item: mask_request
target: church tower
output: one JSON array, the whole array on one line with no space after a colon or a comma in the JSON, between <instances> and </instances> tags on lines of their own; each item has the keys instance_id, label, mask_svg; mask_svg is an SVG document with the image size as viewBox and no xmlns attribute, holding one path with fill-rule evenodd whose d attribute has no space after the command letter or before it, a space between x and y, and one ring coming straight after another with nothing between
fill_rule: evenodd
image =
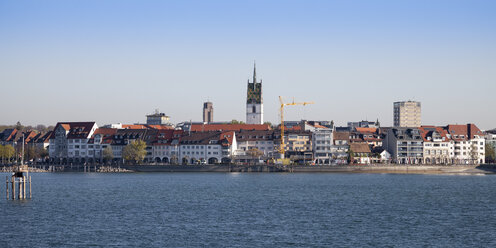
<instances>
[{"instance_id":1,"label":"church tower","mask_svg":"<svg viewBox=\"0 0 496 248\"><path fill-rule=\"evenodd\" d=\"M254 64L253 80L251 83L248 79L247 94L246 117L246 124L263 124L263 110L262 87L262 80L259 82L257 82L256 75L256 65Z\"/></svg>"}]
</instances>

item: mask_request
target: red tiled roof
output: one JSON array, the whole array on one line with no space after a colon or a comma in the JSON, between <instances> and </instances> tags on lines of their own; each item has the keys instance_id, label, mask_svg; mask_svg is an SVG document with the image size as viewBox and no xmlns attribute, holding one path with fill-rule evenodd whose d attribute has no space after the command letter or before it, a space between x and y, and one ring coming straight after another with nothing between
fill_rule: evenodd
<instances>
[{"instance_id":1,"label":"red tiled roof","mask_svg":"<svg viewBox=\"0 0 496 248\"><path fill-rule=\"evenodd\" d=\"M231 131L250 130L271 130L271 129L270 125L266 124L192 124L191 129L192 132L218 131Z\"/></svg>"},{"instance_id":2,"label":"red tiled roof","mask_svg":"<svg viewBox=\"0 0 496 248\"><path fill-rule=\"evenodd\" d=\"M108 135L114 135L117 131L117 129L113 128L97 128L93 134L93 136L97 134Z\"/></svg>"},{"instance_id":3,"label":"red tiled roof","mask_svg":"<svg viewBox=\"0 0 496 248\"><path fill-rule=\"evenodd\" d=\"M377 128L367 128L361 127L357 127L355 128L357 132L366 133L375 133L377 130Z\"/></svg>"},{"instance_id":4,"label":"red tiled roof","mask_svg":"<svg viewBox=\"0 0 496 248\"><path fill-rule=\"evenodd\" d=\"M350 133L348 132L334 132L333 135L333 140L350 140Z\"/></svg>"},{"instance_id":5,"label":"red tiled roof","mask_svg":"<svg viewBox=\"0 0 496 248\"><path fill-rule=\"evenodd\" d=\"M165 125L158 125L140 124L123 124L122 127L124 129L153 129L162 130L166 130L175 129L171 126Z\"/></svg>"},{"instance_id":6,"label":"red tiled roof","mask_svg":"<svg viewBox=\"0 0 496 248\"><path fill-rule=\"evenodd\" d=\"M220 134L220 139L218 140L227 140L228 142L228 144L225 144L226 145L231 145L233 142L233 140L235 133L234 131L230 131L228 132L224 132ZM223 144L224 146L224 142Z\"/></svg>"},{"instance_id":7,"label":"red tiled roof","mask_svg":"<svg viewBox=\"0 0 496 248\"><path fill-rule=\"evenodd\" d=\"M475 135L483 136L483 132L474 124L467 124L465 125L448 125L446 128L448 132L453 140L466 140L473 139ZM461 138L461 135L465 136L463 137L465 138Z\"/></svg>"},{"instance_id":8,"label":"red tiled roof","mask_svg":"<svg viewBox=\"0 0 496 248\"><path fill-rule=\"evenodd\" d=\"M65 130L68 131L67 135L67 139L69 139L88 138L92 128L95 126L95 122L60 122L55 126L54 130L57 130L57 128L61 127ZM55 133L54 131L50 137L50 139L55 137Z\"/></svg>"},{"instance_id":9,"label":"red tiled roof","mask_svg":"<svg viewBox=\"0 0 496 248\"><path fill-rule=\"evenodd\" d=\"M433 132L435 131L438 132L441 137L444 141L448 141L448 132L444 129L442 127L430 126L420 126L419 129L421 133L421 137L422 137L424 141L429 141L427 137L431 137Z\"/></svg>"},{"instance_id":10,"label":"red tiled roof","mask_svg":"<svg viewBox=\"0 0 496 248\"><path fill-rule=\"evenodd\" d=\"M350 150L354 152L355 153L370 153L371 151L369 145L366 143L351 143L350 146Z\"/></svg>"}]
</instances>

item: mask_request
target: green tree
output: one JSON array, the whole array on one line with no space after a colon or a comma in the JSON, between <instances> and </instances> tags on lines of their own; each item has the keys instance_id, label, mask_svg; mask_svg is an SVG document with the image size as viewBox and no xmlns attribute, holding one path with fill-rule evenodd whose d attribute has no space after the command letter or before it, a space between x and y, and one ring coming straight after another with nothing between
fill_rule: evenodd
<instances>
[{"instance_id":1,"label":"green tree","mask_svg":"<svg viewBox=\"0 0 496 248\"><path fill-rule=\"evenodd\" d=\"M3 160L7 159L7 161L10 161L11 158L14 157L15 153L15 149L10 145L3 145L1 149L2 150L1 155ZM5 161L4 162L5 164Z\"/></svg>"},{"instance_id":2,"label":"green tree","mask_svg":"<svg viewBox=\"0 0 496 248\"><path fill-rule=\"evenodd\" d=\"M492 163L496 162L496 152L494 146L489 143L486 143L485 146L485 162L488 163Z\"/></svg>"},{"instance_id":3,"label":"green tree","mask_svg":"<svg viewBox=\"0 0 496 248\"><path fill-rule=\"evenodd\" d=\"M355 153L350 149L348 149L347 153L348 157L347 155L348 164L351 164L353 162L355 155Z\"/></svg>"},{"instance_id":4,"label":"green tree","mask_svg":"<svg viewBox=\"0 0 496 248\"><path fill-rule=\"evenodd\" d=\"M43 159L48 157L49 155L49 153L47 149L42 147L41 147L37 149L38 156L39 158L43 158Z\"/></svg>"},{"instance_id":5,"label":"green tree","mask_svg":"<svg viewBox=\"0 0 496 248\"><path fill-rule=\"evenodd\" d=\"M103 158L106 164L109 160L110 161L114 158L113 153L113 151L110 145L106 147L103 151Z\"/></svg>"},{"instance_id":6,"label":"green tree","mask_svg":"<svg viewBox=\"0 0 496 248\"><path fill-rule=\"evenodd\" d=\"M249 149L246 153L253 158L253 159L258 158L263 155L264 155L264 153L258 149L256 148L251 148L253 149Z\"/></svg>"},{"instance_id":7,"label":"green tree","mask_svg":"<svg viewBox=\"0 0 496 248\"><path fill-rule=\"evenodd\" d=\"M5 155L5 147L4 145L0 145L0 157L2 160L1 159L2 164L6 162L4 161L6 156Z\"/></svg>"},{"instance_id":8,"label":"green tree","mask_svg":"<svg viewBox=\"0 0 496 248\"><path fill-rule=\"evenodd\" d=\"M273 127L271 122L265 121L267 122L262 123L265 125L270 125L268 126Z\"/></svg>"},{"instance_id":9,"label":"green tree","mask_svg":"<svg viewBox=\"0 0 496 248\"><path fill-rule=\"evenodd\" d=\"M29 161L33 159L37 158L37 154L34 147L30 146L26 146L28 147L25 147L24 155L24 159L25 161Z\"/></svg>"},{"instance_id":10,"label":"green tree","mask_svg":"<svg viewBox=\"0 0 496 248\"><path fill-rule=\"evenodd\" d=\"M140 140L136 140L124 147L123 152L123 158L128 161L132 161L134 163L139 163L144 160L145 157L147 152L146 151L146 144L144 141Z\"/></svg>"},{"instance_id":11,"label":"green tree","mask_svg":"<svg viewBox=\"0 0 496 248\"><path fill-rule=\"evenodd\" d=\"M471 159L471 163L476 164L477 164L478 158L478 148L477 143L472 143L471 148L469 154Z\"/></svg>"},{"instance_id":12,"label":"green tree","mask_svg":"<svg viewBox=\"0 0 496 248\"><path fill-rule=\"evenodd\" d=\"M245 124L243 121L239 121L234 119L231 121L231 124Z\"/></svg>"}]
</instances>

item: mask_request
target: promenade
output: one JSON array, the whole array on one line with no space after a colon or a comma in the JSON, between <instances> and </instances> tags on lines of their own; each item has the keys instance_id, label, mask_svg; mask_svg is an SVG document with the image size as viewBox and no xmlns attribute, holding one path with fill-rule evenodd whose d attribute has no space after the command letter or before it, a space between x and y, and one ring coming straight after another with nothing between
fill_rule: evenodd
<instances>
[{"instance_id":1,"label":"promenade","mask_svg":"<svg viewBox=\"0 0 496 248\"><path fill-rule=\"evenodd\" d=\"M465 174L496 174L496 165L402 165L390 164L386 165L382 164L360 165L313 165L309 166L297 165L290 165L286 166L280 165L187 165L165 165L144 164L140 165L122 165L118 166L96 165L43 165L29 168L31 172L80 172L87 173L91 172L106 173L129 172L211 172L226 173L235 172L258 173L280 172L285 173L381 173L404 174L456 174L460 175ZM4 166L0 168L0 172L10 172L12 167Z\"/></svg>"}]
</instances>

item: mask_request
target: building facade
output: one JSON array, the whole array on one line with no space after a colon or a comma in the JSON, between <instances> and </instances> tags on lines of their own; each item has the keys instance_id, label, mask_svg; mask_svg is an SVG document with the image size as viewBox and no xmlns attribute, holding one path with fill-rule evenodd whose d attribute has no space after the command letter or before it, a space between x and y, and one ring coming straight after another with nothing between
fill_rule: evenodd
<instances>
[{"instance_id":1,"label":"building facade","mask_svg":"<svg viewBox=\"0 0 496 248\"><path fill-rule=\"evenodd\" d=\"M389 129L384 141L386 150L390 153L393 161L399 164L423 164L423 141L420 129L416 128L397 127Z\"/></svg>"},{"instance_id":2,"label":"building facade","mask_svg":"<svg viewBox=\"0 0 496 248\"><path fill-rule=\"evenodd\" d=\"M147 120L146 124L151 125L166 125L168 122L170 117L166 115L164 114L166 113L159 113L158 109L154 114L147 115Z\"/></svg>"},{"instance_id":3,"label":"building facade","mask_svg":"<svg viewBox=\"0 0 496 248\"><path fill-rule=\"evenodd\" d=\"M401 102L394 102L393 107L393 119L394 127L421 127L421 103L414 101L403 101Z\"/></svg>"},{"instance_id":4,"label":"building facade","mask_svg":"<svg viewBox=\"0 0 496 248\"><path fill-rule=\"evenodd\" d=\"M451 164L454 153L454 142L448 138L448 134L446 130L441 127L429 126L420 126L421 135L423 139L423 159L425 164Z\"/></svg>"},{"instance_id":5,"label":"building facade","mask_svg":"<svg viewBox=\"0 0 496 248\"><path fill-rule=\"evenodd\" d=\"M468 124L464 125L449 125L444 128L448 131L448 136L454 143L454 154L453 158L455 164L481 164L485 163L485 140L483 132L474 124Z\"/></svg>"}]
</instances>

